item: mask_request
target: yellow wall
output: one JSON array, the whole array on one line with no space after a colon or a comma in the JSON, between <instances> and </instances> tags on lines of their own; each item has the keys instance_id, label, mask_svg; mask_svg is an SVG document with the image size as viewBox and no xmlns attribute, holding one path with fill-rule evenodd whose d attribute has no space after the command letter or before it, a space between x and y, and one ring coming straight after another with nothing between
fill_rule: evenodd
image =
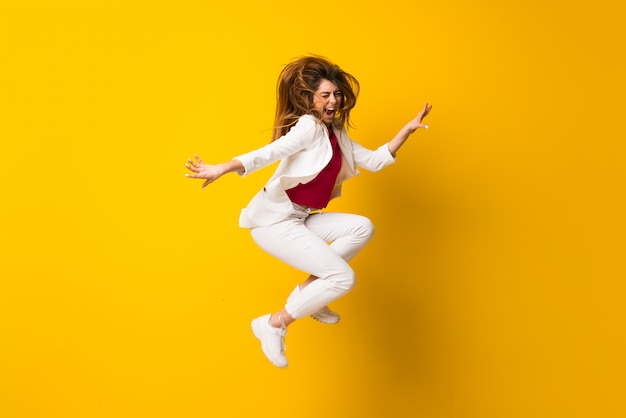
<instances>
[{"instance_id":1,"label":"yellow wall","mask_svg":"<svg viewBox=\"0 0 626 418\"><path fill-rule=\"evenodd\" d=\"M17 1L0 9L1 80L0 333L0 417L42 417L323 417L341 418L382 417L615 417L624 415L624 275L623 258L624 213L624 8L614 1L574 2L527 0L336 2L251 1L121 1ZM311 52L329 57L361 80L362 94L354 115L353 137L373 148L390 138L427 100L434 104L428 132L419 131L400 153L397 164L376 175L366 173L345 185L344 197L330 208L366 214L377 224L377 236L354 262L359 282L352 294L333 305L344 317L336 328L306 320L294 324L287 339L290 368L277 370L263 358L248 321L277 307L302 275L263 253L237 224L238 211L271 174L271 168L244 179L231 174L206 190L184 176L184 160L196 151L209 162L219 162L268 142L273 117L275 80L282 66L296 56Z\"/></svg>"}]
</instances>

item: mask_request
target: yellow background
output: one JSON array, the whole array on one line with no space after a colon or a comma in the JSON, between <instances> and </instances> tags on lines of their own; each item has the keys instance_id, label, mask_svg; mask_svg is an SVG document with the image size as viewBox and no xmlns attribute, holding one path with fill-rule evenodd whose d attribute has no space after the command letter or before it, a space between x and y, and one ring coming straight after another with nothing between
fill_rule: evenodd
<instances>
[{"instance_id":1,"label":"yellow background","mask_svg":"<svg viewBox=\"0 0 626 418\"><path fill-rule=\"evenodd\" d=\"M251 1L117 1L6 2L0 7L1 101L0 414L2 418L43 417L331 417L335 418L388 417L624 417L624 221L624 9L617 1L574 2L527 0L336 2ZM400 152L397 164L378 174L364 173L344 186L344 196L330 208L368 215L378 227L374 241L352 262L359 278L355 291L332 306L344 316L338 327L327 327L306 319L293 325L287 340L290 368L281 371L267 363L249 329L250 319L276 309L303 275L263 253L237 224L238 212L271 174L271 168L244 179L231 174L202 192L199 182L184 178L184 160L196 151L208 162L220 162L268 142L273 118L276 77L285 63L306 52L327 56L359 79L363 88L354 116L353 138L372 148L388 140L427 100L434 104L429 131L419 131Z\"/></svg>"}]
</instances>

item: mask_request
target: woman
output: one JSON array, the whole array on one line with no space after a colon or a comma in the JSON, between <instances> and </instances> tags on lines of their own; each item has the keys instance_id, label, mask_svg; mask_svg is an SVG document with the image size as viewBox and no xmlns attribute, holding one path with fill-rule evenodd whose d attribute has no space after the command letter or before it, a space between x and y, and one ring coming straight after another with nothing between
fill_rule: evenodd
<instances>
[{"instance_id":1,"label":"woman","mask_svg":"<svg viewBox=\"0 0 626 418\"><path fill-rule=\"evenodd\" d=\"M309 315L323 323L332 324L339 322L339 315L329 309L326 305L345 294L355 285L354 273L348 263L372 237L373 225L367 218L357 215L322 211L331 199L340 195L342 182L359 173L357 167L376 172L394 162L396 153L412 133L421 128L429 128L421 122L432 109L427 102L417 116L402 128L392 140L375 150L368 150L350 139L346 129L350 124L350 113L355 105L359 90L359 81L336 65L319 56L306 56L293 61L284 68L279 77L277 89L277 105L274 126L273 140L270 144L221 164L207 165L196 155L185 165L192 173L187 177L204 179L203 188L227 173L236 172L243 177L280 159L280 164L264 188L256 194L240 215L240 227L249 228L254 241L265 251L288 264L310 275L290 294L284 307L272 314L266 314L252 321L253 334L260 340L264 354L275 366L285 367L289 364L284 353L284 339L287 327L294 321Z\"/></svg>"}]
</instances>

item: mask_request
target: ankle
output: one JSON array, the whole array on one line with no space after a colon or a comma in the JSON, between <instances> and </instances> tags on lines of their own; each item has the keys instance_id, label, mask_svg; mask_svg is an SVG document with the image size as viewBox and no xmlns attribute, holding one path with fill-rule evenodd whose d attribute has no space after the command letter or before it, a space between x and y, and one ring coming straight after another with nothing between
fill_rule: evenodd
<instances>
[{"instance_id":1,"label":"ankle","mask_svg":"<svg viewBox=\"0 0 626 418\"><path fill-rule=\"evenodd\" d=\"M270 325L273 327L277 328L286 329L287 326L281 315L273 314L272 314L270 318Z\"/></svg>"},{"instance_id":2,"label":"ankle","mask_svg":"<svg viewBox=\"0 0 626 418\"><path fill-rule=\"evenodd\" d=\"M277 327L278 323L276 319L276 315L273 314L270 316L269 323L272 327Z\"/></svg>"}]
</instances>

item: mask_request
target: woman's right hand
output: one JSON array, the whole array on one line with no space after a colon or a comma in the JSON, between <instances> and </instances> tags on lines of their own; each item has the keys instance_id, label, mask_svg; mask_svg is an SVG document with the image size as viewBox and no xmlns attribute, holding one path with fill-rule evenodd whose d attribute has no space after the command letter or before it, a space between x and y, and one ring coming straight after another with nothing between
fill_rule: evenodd
<instances>
[{"instance_id":1,"label":"woman's right hand","mask_svg":"<svg viewBox=\"0 0 626 418\"><path fill-rule=\"evenodd\" d=\"M194 154L195 161L191 159L191 158L187 160L186 168L193 172L192 174L185 174L188 178L205 179L202 185L203 189L208 185L216 180L224 174L223 170L222 165L209 165L203 162L197 154Z\"/></svg>"}]
</instances>

